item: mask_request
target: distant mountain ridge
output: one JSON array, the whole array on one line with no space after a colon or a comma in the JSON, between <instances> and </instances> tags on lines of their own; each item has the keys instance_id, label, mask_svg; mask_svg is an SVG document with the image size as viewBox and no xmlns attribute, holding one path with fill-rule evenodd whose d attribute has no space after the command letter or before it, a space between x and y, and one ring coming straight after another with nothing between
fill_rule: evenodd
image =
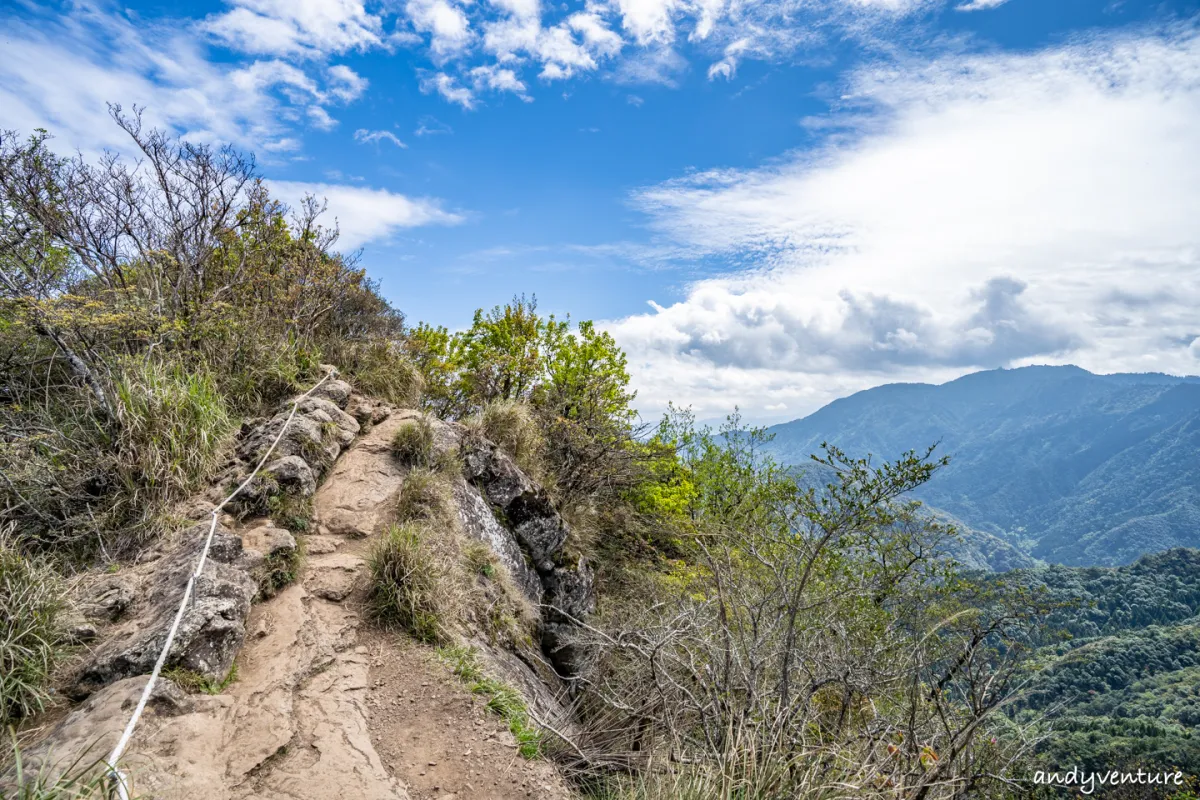
<instances>
[{"instance_id":1,"label":"distant mountain ridge","mask_svg":"<svg viewBox=\"0 0 1200 800\"><path fill-rule=\"evenodd\" d=\"M1180 377L1156 373L1097 375L1075 366L1036 366L974 373L944 384L888 384L836 400L805 418L773 427L772 455L784 463L804 465L825 440L852 454L889 458L939 442L938 453L951 455L952 463L916 494L923 501L1046 562L1073 565L1116 565L1130 563L1143 554L1200 545L1200 377Z\"/></svg>"}]
</instances>

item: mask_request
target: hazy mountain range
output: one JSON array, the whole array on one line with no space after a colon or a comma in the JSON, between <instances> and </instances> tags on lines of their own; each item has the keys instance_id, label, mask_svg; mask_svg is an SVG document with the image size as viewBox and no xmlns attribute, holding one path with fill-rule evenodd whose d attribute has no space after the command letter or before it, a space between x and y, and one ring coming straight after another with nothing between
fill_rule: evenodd
<instances>
[{"instance_id":1,"label":"hazy mountain range","mask_svg":"<svg viewBox=\"0 0 1200 800\"><path fill-rule=\"evenodd\" d=\"M1177 377L1157 373L1097 375L1073 366L1038 366L974 373L942 385L894 384L872 388L833 402L805 418L772 427L772 454L785 463L804 465L826 440L851 454L888 458L938 442L938 453L951 455L951 463L916 495L927 504L986 535L967 534L973 553L966 560L1000 569L1026 565L1033 559L1069 565L1119 565L1171 547L1200 547L1200 377Z\"/></svg>"}]
</instances>

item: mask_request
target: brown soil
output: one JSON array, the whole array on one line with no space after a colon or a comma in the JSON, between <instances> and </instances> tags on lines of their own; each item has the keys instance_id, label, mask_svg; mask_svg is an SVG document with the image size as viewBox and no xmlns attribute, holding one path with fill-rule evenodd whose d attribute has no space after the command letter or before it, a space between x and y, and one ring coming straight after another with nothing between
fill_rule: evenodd
<instances>
[{"instance_id":1,"label":"brown soil","mask_svg":"<svg viewBox=\"0 0 1200 800\"><path fill-rule=\"evenodd\" d=\"M363 636L370 658L367 712L372 743L389 772L406 785L413 800L466 800L476 798L493 800L567 800L574 797L553 765L543 760L527 760L518 753L516 741L503 721L485 708L483 699L471 694L430 649L398 636L377 632Z\"/></svg>"}]
</instances>

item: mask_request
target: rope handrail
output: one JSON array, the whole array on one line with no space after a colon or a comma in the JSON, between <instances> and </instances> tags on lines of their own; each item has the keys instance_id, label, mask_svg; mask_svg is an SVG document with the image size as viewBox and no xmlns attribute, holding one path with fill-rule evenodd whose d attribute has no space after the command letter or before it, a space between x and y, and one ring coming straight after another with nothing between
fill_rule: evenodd
<instances>
[{"instance_id":1,"label":"rope handrail","mask_svg":"<svg viewBox=\"0 0 1200 800\"><path fill-rule=\"evenodd\" d=\"M325 382L338 374L336 369L331 369L325 376L306 392L295 399L290 413L275 438L254 469L239 485L212 510L209 530L195 570L189 578L180 604L168 633L166 640L130 720L107 760L108 774L113 783L115 797L119 800L129 800L127 779L116 766L129 742L152 693L171 648L184 613L191 599L194 587L204 568L215 532L220 512L230 502L254 479L273 453L296 414L300 403L311 396Z\"/></svg>"}]
</instances>

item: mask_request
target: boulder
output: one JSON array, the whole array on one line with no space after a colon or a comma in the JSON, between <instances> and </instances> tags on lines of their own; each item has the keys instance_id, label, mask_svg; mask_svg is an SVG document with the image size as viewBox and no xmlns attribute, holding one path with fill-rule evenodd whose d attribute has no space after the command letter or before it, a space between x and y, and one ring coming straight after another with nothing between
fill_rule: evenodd
<instances>
[{"instance_id":1,"label":"boulder","mask_svg":"<svg viewBox=\"0 0 1200 800\"><path fill-rule=\"evenodd\" d=\"M226 676L245 637L245 620L259 587L239 562L243 555L241 539L218 525L203 574L196 580L191 599L182 617L166 665L190 670L215 681ZM150 672L162 648L208 532L208 525L200 524L182 534L185 544L154 563L136 614L121 624L94 652L80 672L70 693L80 698L118 680Z\"/></svg>"},{"instance_id":2,"label":"boulder","mask_svg":"<svg viewBox=\"0 0 1200 800\"><path fill-rule=\"evenodd\" d=\"M542 611L541 642L543 651L560 674L569 677L579 674L585 655L574 641L573 633L581 621L595 611L594 574L583 559L573 563L563 549L569 535L569 528L543 489L532 482L509 456L492 443L463 440L464 476L498 512L505 524L491 520L502 532L492 530L483 512L468 505L469 496L459 497L459 512L468 533L492 544L493 548L506 562L518 561L521 566L513 570L513 575L532 600L540 594ZM519 560L506 553L505 540L516 539L525 558ZM541 590L526 588L535 573Z\"/></svg>"},{"instance_id":3,"label":"boulder","mask_svg":"<svg viewBox=\"0 0 1200 800\"><path fill-rule=\"evenodd\" d=\"M343 380L334 379L325 382L310 396L321 398L334 403L340 408L345 408L352 391L351 385Z\"/></svg>"},{"instance_id":4,"label":"boulder","mask_svg":"<svg viewBox=\"0 0 1200 800\"><path fill-rule=\"evenodd\" d=\"M316 492L316 479L311 468L307 462L298 456L293 455L277 459L266 465L262 470L262 474L274 480L275 484L282 490L301 497L310 497Z\"/></svg>"}]
</instances>

